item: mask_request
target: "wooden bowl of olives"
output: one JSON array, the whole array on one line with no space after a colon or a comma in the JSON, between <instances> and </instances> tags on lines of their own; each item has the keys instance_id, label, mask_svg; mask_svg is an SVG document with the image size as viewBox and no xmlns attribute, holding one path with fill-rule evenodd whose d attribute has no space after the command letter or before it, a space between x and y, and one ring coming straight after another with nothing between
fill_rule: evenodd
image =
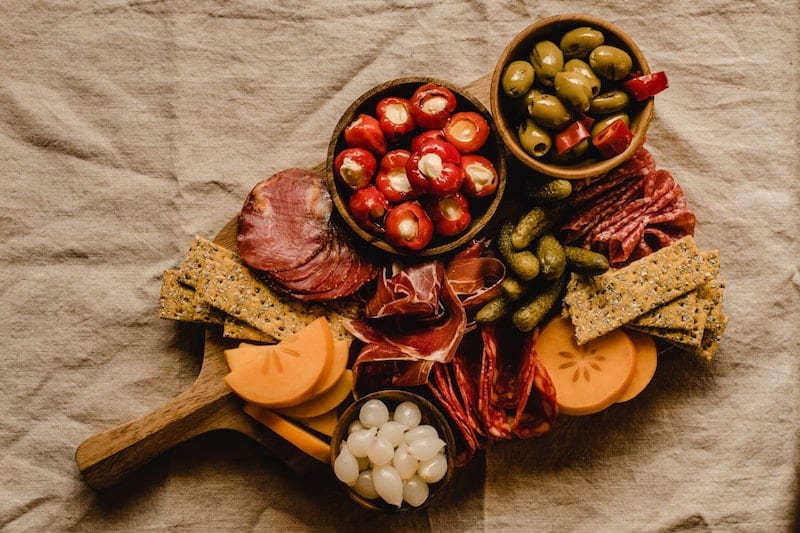
<instances>
[{"instance_id":1,"label":"wooden bowl of olives","mask_svg":"<svg viewBox=\"0 0 800 533\"><path fill-rule=\"evenodd\" d=\"M550 177L568 179L589 179L602 174L628 160L644 141L654 111L654 99L631 91L631 80L647 80L651 70L641 50L627 34L612 24L596 17L576 14L554 16L537 21L523 30L506 46L497 63L491 80L490 105L499 134L514 157L536 172Z\"/></svg>"},{"instance_id":2,"label":"wooden bowl of olives","mask_svg":"<svg viewBox=\"0 0 800 533\"><path fill-rule=\"evenodd\" d=\"M505 149L490 114L477 98L443 80L425 77L409 77L391 80L370 89L351 104L341 117L333 131L327 154L325 179L338 214L355 235L378 250L404 256L434 256L455 250L473 239L487 224L499 206L506 185L506 166Z\"/></svg>"},{"instance_id":3,"label":"wooden bowl of olives","mask_svg":"<svg viewBox=\"0 0 800 533\"><path fill-rule=\"evenodd\" d=\"M361 397L348 407L340 417L332 437L331 458L335 477L344 485L353 500L367 509L382 511L402 511L425 507L439 494L450 481L454 472L455 444L454 435L444 415L426 398L405 390L381 390Z\"/></svg>"}]
</instances>

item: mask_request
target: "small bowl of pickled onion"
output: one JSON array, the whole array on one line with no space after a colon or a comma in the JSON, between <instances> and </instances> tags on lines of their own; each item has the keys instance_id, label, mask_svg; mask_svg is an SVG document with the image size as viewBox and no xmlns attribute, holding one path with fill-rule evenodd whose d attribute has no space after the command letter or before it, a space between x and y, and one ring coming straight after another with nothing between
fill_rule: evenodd
<instances>
[{"instance_id":1,"label":"small bowl of pickled onion","mask_svg":"<svg viewBox=\"0 0 800 533\"><path fill-rule=\"evenodd\" d=\"M334 474L346 489L353 500L367 509L389 512L423 508L441 492L451 479L454 469L455 443L452 431L445 417L430 401L416 394L401 390L383 390L363 396L347 408L340 418L332 437L331 458Z\"/></svg>"}]
</instances>

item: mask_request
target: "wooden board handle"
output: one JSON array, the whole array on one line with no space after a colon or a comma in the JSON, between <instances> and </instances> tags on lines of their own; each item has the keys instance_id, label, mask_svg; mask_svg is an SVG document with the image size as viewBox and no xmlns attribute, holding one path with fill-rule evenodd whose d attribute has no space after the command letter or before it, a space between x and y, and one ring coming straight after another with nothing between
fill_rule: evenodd
<instances>
[{"instance_id":1,"label":"wooden board handle","mask_svg":"<svg viewBox=\"0 0 800 533\"><path fill-rule=\"evenodd\" d=\"M209 395L197 394L203 390L194 386L156 410L122 425L98 433L81 443L76 451L75 459L85 480L91 487L99 489L115 484L131 472L166 451L192 437L220 427L219 421L228 410L232 399L230 393L224 390L209 391Z\"/></svg>"}]
</instances>

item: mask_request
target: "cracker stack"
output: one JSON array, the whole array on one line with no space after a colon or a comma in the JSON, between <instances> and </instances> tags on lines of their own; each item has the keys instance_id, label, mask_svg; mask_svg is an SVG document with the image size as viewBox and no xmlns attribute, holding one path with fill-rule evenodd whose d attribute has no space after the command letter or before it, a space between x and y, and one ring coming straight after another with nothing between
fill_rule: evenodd
<instances>
[{"instance_id":1,"label":"cracker stack","mask_svg":"<svg viewBox=\"0 0 800 533\"><path fill-rule=\"evenodd\" d=\"M195 237L186 256L178 269L164 271L159 302L159 316L165 319L223 325L223 336L235 339L274 343L294 334L319 316L327 316L336 338L350 338L342 324L343 318L355 316L356 309L355 305L341 304L326 305L304 303L276 292L244 265L236 253L202 237Z\"/></svg>"},{"instance_id":2,"label":"cracker stack","mask_svg":"<svg viewBox=\"0 0 800 533\"><path fill-rule=\"evenodd\" d=\"M620 327L635 329L663 339L707 360L711 361L729 319L722 311L724 282L721 276L719 251L701 252L690 235L676 242L622 268L608 271L593 277L573 273L565 295L563 312L573 323L578 344L583 344Z\"/></svg>"}]
</instances>

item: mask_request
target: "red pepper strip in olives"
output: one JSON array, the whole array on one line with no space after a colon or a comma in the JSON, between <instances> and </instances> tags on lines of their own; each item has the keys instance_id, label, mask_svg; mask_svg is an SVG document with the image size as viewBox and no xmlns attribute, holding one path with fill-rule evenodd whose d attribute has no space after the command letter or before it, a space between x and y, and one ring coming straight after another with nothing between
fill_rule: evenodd
<instances>
[{"instance_id":1,"label":"red pepper strip in olives","mask_svg":"<svg viewBox=\"0 0 800 533\"><path fill-rule=\"evenodd\" d=\"M417 194L412 187L406 175L406 164L412 152L402 149L397 149L387 152L381 160L379 169L375 181L375 186L381 191L388 201L395 203L415 198Z\"/></svg>"},{"instance_id":2,"label":"red pepper strip in olives","mask_svg":"<svg viewBox=\"0 0 800 533\"><path fill-rule=\"evenodd\" d=\"M454 93L448 88L431 83L427 83L419 87L412 95L410 99L411 108L411 112L417 125L422 128L429 129L440 129L444 127L447 119L454 111L457 105L457 101Z\"/></svg>"},{"instance_id":3,"label":"red pepper strip in olives","mask_svg":"<svg viewBox=\"0 0 800 533\"><path fill-rule=\"evenodd\" d=\"M462 153L469 153L478 151L486 142L489 136L489 125L485 118L479 113L471 111L464 111L455 113L449 117L444 127L444 135L446 140L457 148Z\"/></svg>"},{"instance_id":4,"label":"red pepper strip in olives","mask_svg":"<svg viewBox=\"0 0 800 533\"><path fill-rule=\"evenodd\" d=\"M456 192L445 196L437 197L429 197L430 201L427 205L427 210L434 225L436 233L445 237L449 237L457 235L463 232L469 225L471 221L471 216L467 199L460 193Z\"/></svg>"},{"instance_id":5,"label":"red pepper strip in olives","mask_svg":"<svg viewBox=\"0 0 800 533\"><path fill-rule=\"evenodd\" d=\"M661 71L654 73L638 76L624 82L624 86L626 90L631 96L638 101L642 101L659 93L669 87L668 79L665 72Z\"/></svg>"},{"instance_id":6,"label":"red pepper strip in olives","mask_svg":"<svg viewBox=\"0 0 800 533\"><path fill-rule=\"evenodd\" d=\"M378 119L380 127L386 137L390 142L395 143L400 140L403 136L410 134L416 127L413 116L410 109L410 102L405 98L390 96L379 101L376 107L376 115Z\"/></svg>"},{"instance_id":7,"label":"red pepper strip in olives","mask_svg":"<svg viewBox=\"0 0 800 533\"><path fill-rule=\"evenodd\" d=\"M574 121L566 128L554 136L554 144L558 155L561 155L574 148L582 142L590 137L590 133L587 127L581 120Z\"/></svg>"},{"instance_id":8,"label":"red pepper strip in olives","mask_svg":"<svg viewBox=\"0 0 800 533\"><path fill-rule=\"evenodd\" d=\"M377 155L383 155L387 149L387 144L386 139L380 127L379 121L374 117L370 115L362 113L357 116L344 130L344 136L346 144L350 147L359 147L369 150Z\"/></svg>"},{"instance_id":9,"label":"red pepper strip in olives","mask_svg":"<svg viewBox=\"0 0 800 533\"><path fill-rule=\"evenodd\" d=\"M377 161L374 155L369 151L363 148L355 147L353 148L346 148L337 155L334 162L334 169L336 174L347 187L354 190L367 186L369 184L377 169Z\"/></svg>"},{"instance_id":10,"label":"red pepper strip in olives","mask_svg":"<svg viewBox=\"0 0 800 533\"><path fill-rule=\"evenodd\" d=\"M601 131L593 138L592 143L604 158L610 158L624 152L633 139L633 135L626 123L622 120L614 120L611 124Z\"/></svg>"},{"instance_id":11,"label":"red pepper strip in olives","mask_svg":"<svg viewBox=\"0 0 800 533\"><path fill-rule=\"evenodd\" d=\"M386 215L385 226L385 237L389 243L398 248L404 248L415 251L425 248L433 238L434 228L432 221L421 205L415 201L408 201L397 205Z\"/></svg>"}]
</instances>

